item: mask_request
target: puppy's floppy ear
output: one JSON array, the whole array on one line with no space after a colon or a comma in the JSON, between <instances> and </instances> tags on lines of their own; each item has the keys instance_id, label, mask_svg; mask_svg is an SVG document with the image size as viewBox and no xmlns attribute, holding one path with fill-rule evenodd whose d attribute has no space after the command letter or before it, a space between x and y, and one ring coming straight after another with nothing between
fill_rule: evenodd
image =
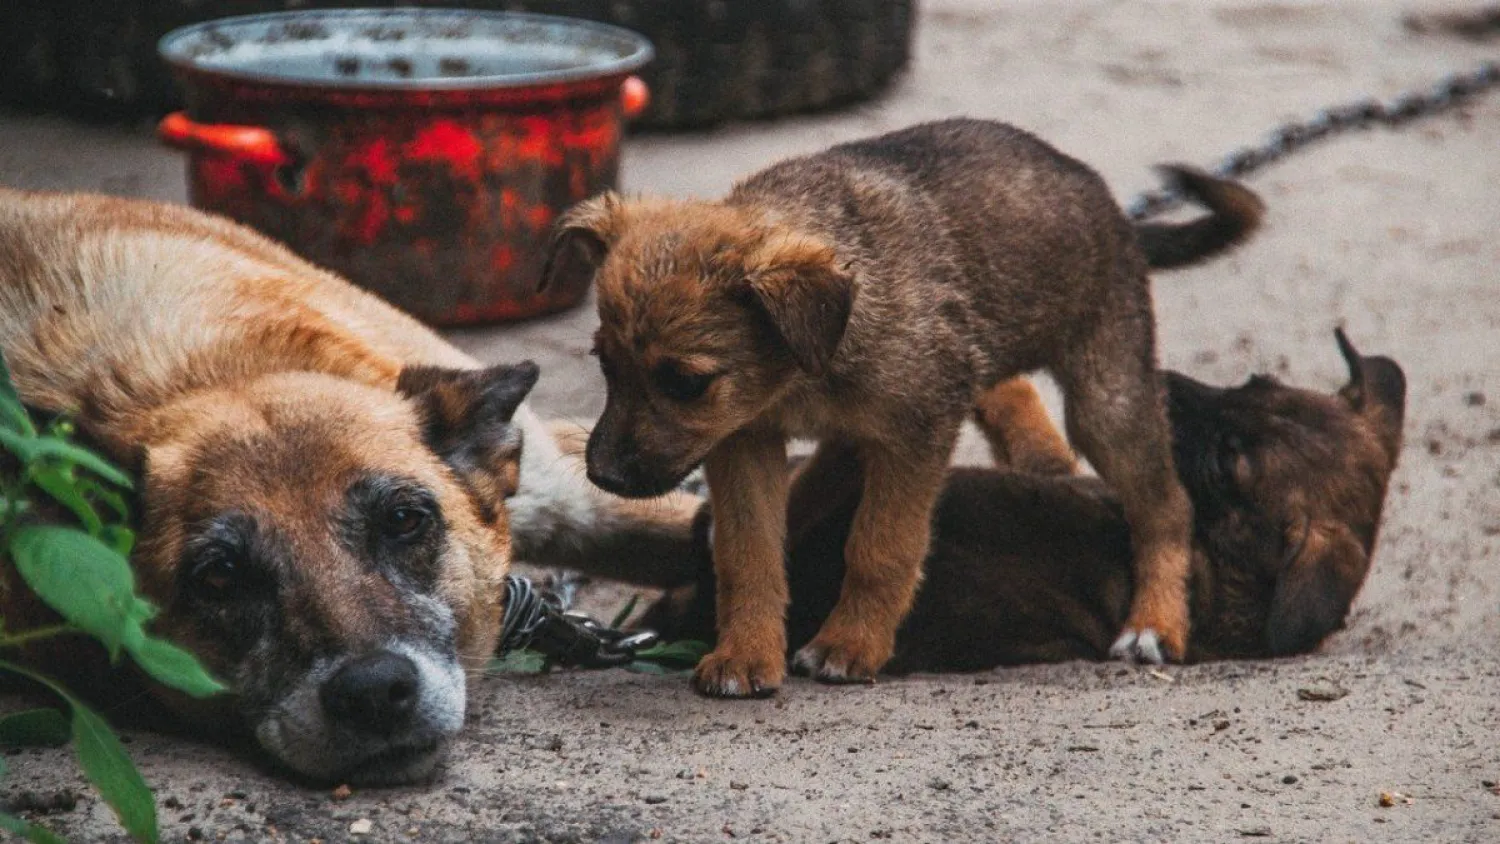
<instances>
[{"instance_id":1,"label":"puppy's floppy ear","mask_svg":"<svg viewBox=\"0 0 1500 844\"><path fill-rule=\"evenodd\" d=\"M566 290L586 285L602 263L609 248L618 237L623 220L623 203L615 193L607 192L574 206L557 221L537 289L538 294L550 288Z\"/></svg>"},{"instance_id":2,"label":"puppy's floppy ear","mask_svg":"<svg viewBox=\"0 0 1500 844\"><path fill-rule=\"evenodd\" d=\"M772 236L745 259L746 280L754 302L767 316L800 368L813 375L821 375L832 360L846 329L856 291L852 277L838 266L835 251L825 243L805 235Z\"/></svg>"},{"instance_id":3,"label":"puppy's floppy ear","mask_svg":"<svg viewBox=\"0 0 1500 844\"><path fill-rule=\"evenodd\" d=\"M449 369L412 365L401 372L396 391L417 403L424 441L434 452L492 502L513 494L518 484L521 431L511 423L515 411L536 382L540 371L532 361L525 361L515 365L502 365L480 370Z\"/></svg>"},{"instance_id":4,"label":"puppy's floppy ear","mask_svg":"<svg viewBox=\"0 0 1500 844\"><path fill-rule=\"evenodd\" d=\"M1279 656L1311 651L1328 635L1340 627L1368 572L1369 558L1362 544L1345 524L1319 521L1305 526L1306 536L1297 552L1278 576L1265 631L1267 647L1272 655Z\"/></svg>"}]
</instances>

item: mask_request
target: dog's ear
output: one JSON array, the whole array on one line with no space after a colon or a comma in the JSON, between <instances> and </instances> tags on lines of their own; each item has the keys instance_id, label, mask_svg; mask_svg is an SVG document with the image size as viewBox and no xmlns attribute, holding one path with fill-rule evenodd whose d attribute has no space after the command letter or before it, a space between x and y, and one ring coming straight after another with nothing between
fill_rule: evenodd
<instances>
[{"instance_id":1,"label":"dog's ear","mask_svg":"<svg viewBox=\"0 0 1500 844\"><path fill-rule=\"evenodd\" d=\"M1388 452L1393 459L1399 454L1404 416L1406 387L1406 380L1403 370L1394 360L1383 356L1362 357L1342 329L1335 329L1335 338L1349 371L1350 381L1338 392L1354 410L1373 422Z\"/></svg>"},{"instance_id":2,"label":"dog's ear","mask_svg":"<svg viewBox=\"0 0 1500 844\"><path fill-rule=\"evenodd\" d=\"M538 294L550 288L570 289L586 285L602 263L609 248L617 238L623 221L623 203L615 193L607 192L574 206L557 221L537 289Z\"/></svg>"},{"instance_id":3,"label":"dog's ear","mask_svg":"<svg viewBox=\"0 0 1500 844\"><path fill-rule=\"evenodd\" d=\"M1277 656L1303 653L1312 650L1328 635L1342 626L1344 619L1368 572L1369 558L1363 546L1349 528L1341 523L1319 521L1305 526L1306 535L1299 549L1278 576L1265 631L1266 643L1271 654Z\"/></svg>"},{"instance_id":4,"label":"dog's ear","mask_svg":"<svg viewBox=\"0 0 1500 844\"><path fill-rule=\"evenodd\" d=\"M842 340L853 305L856 289L852 277L838 266L835 250L820 241L799 235L772 237L746 258L744 270L752 300L766 314L799 367L810 374L819 375L826 370Z\"/></svg>"},{"instance_id":5,"label":"dog's ear","mask_svg":"<svg viewBox=\"0 0 1500 844\"><path fill-rule=\"evenodd\" d=\"M414 401L419 411L423 439L429 447L491 502L513 495L518 485L521 432L512 422L513 415L538 378L539 369L532 361L527 361L514 365L468 370L411 365L402 371L396 390Z\"/></svg>"}]
</instances>

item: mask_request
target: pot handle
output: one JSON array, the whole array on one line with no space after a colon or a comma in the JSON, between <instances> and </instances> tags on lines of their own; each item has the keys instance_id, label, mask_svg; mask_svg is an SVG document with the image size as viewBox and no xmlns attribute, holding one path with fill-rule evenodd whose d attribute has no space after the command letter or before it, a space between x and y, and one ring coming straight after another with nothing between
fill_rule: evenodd
<instances>
[{"instance_id":1,"label":"pot handle","mask_svg":"<svg viewBox=\"0 0 1500 844\"><path fill-rule=\"evenodd\" d=\"M624 117L628 119L633 119L641 115L650 104L650 91L644 80L637 76L632 75L626 78L621 86L621 99Z\"/></svg>"},{"instance_id":2,"label":"pot handle","mask_svg":"<svg viewBox=\"0 0 1500 844\"><path fill-rule=\"evenodd\" d=\"M282 147L275 133L262 127L226 124L203 124L195 122L182 111L167 114L158 124L158 138L167 145L192 152L202 151L219 153L274 166L290 164L294 160Z\"/></svg>"}]
</instances>

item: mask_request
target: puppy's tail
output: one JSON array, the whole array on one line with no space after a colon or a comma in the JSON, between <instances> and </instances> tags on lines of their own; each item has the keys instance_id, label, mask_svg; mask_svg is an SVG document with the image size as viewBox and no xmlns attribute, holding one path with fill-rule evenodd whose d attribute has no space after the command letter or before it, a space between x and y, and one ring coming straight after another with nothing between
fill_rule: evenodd
<instances>
[{"instance_id":1,"label":"puppy's tail","mask_svg":"<svg viewBox=\"0 0 1500 844\"><path fill-rule=\"evenodd\" d=\"M1218 178L1186 165L1166 165L1158 168L1173 187L1194 202L1208 209L1210 214L1185 223L1136 223L1136 238L1152 268L1169 269L1191 265L1226 251L1246 241L1261 226L1265 205L1255 193L1238 182Z\"/></svg>"}]
</instances>

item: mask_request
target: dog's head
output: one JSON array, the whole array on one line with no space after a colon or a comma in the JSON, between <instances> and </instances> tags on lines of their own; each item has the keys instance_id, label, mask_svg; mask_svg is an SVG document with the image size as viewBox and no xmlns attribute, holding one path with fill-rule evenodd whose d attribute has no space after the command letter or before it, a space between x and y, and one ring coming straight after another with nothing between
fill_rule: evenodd
<instances>
[{"instance_id":1,"label":"dog's head","mask_svg":"<svg viewBox=\"0 0 1500 844\"><path fill-rule=\"evenodd\" d=\"M1264 651L1274 655L1307 651L1341 624L1368 571L1387 486L1400 452L1405 401L1405 376L1390 358L1361 356L1340 330L1336 334L1351 380L1332 396L1293 388L1259 375L1237 388L1215 388L1175 373L1167 373L1166 384L1178 470L1194 502L1198 540L1218 566L1217 578L1238 578L1241 597L1259 591L1254 584L1267 584L1269 605L1263 629ZM1258 606L1246 618L1263 617Z\"/></svg>"},{"instance_id":2,"label":"dog's head","mask_svg":"<svg viewBox=\"0 0 1500 844\"><path fill-rule=\"evenodd\" d=\"M742 209L706 202L625 202L609 194L577 206L561 221L542 284L571 284L580 276L595 278L601 323L593 345L608 386L607 404L587 448L588 475L595 484L619 495L641 497L661 494L675 487L719 441L749 424L785 396L798 380L826 374L842 339L854 299L855 283L839 266L833 249L818 239L790 231Z\"/></svg>"},{"instance_id":3,"label":"dog's head","mask_svg":"<svg viewBox=\"0 0 1500 844\"><path fill-rule=\"evenodd\" d=\"M496 646L510 550L504 498L516 490L521 442L510 418L538 375L531 363L473 371L407 367L393 391L313 372L278 374L235 386L195 392L154 412L142 429L143 518L134 563L143 591L162 608L155 630L198 654L235 694L210 710L167 693L167 703L189 719L238 718L273 757L305 776L374 783L407 781L427 775L464 720L467 670L483 665Z\"/></svg>"}]
</instances>

